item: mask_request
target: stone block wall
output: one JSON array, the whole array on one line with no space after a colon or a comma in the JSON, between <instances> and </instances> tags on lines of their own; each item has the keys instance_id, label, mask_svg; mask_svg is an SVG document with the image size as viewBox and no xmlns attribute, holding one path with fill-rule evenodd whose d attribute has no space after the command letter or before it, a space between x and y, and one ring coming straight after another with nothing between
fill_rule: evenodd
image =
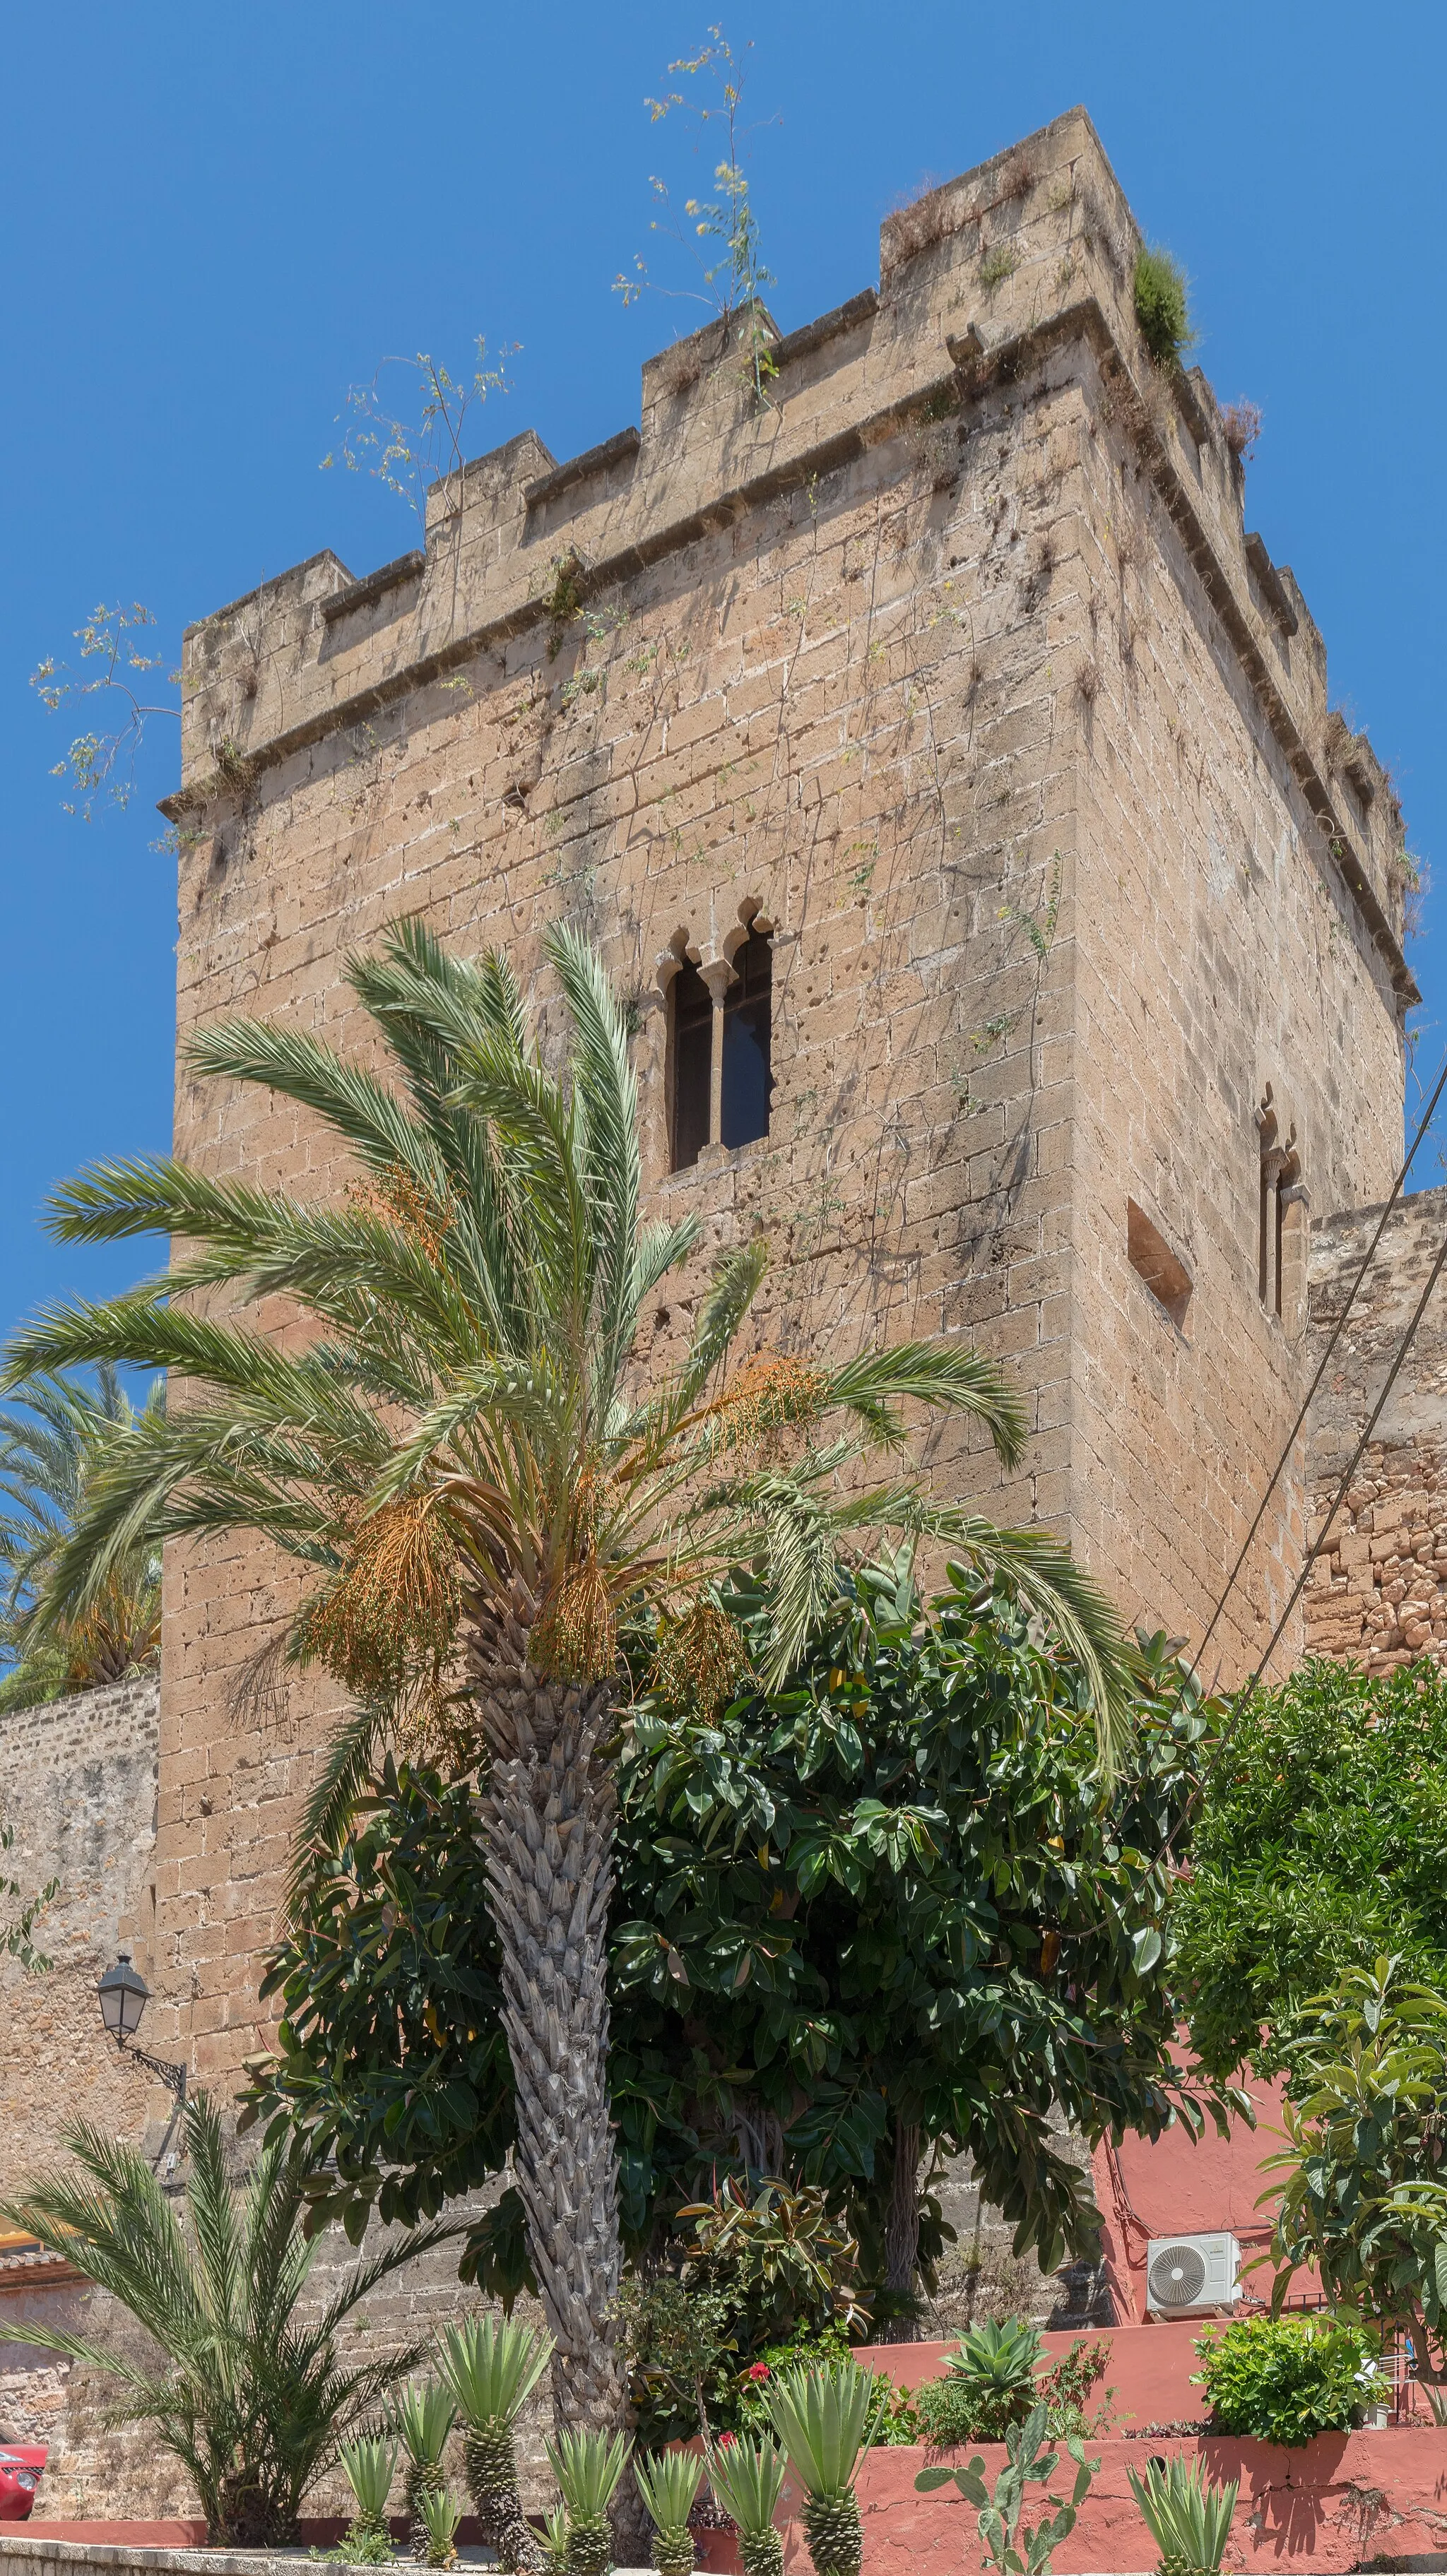
<instances>
[{"instance_id":1,"label":"stone block wall","mask_svg":"<svg viewBox=\"0 0 1447 2576\"><path fill-rule=\"evenodd\" d=\"M159 1683L140 1679L0 1716L0 1814L15 1838L0 1867L29 1894L58 1879L58 1893L37 1928L36 1943L50 1963L35 1973L0 1953L0 2007L7 2035L0 2084L0 2199L59 2161L63 2131L78 2118L167 2154L165 2117L147 2130L152 2088L135 2064L120 2058L101 2021L94 1987L124 1942L144 1974L151 1974L152 1869L157 1798ZM7 2333L13 2322L30 2318L82 2331L95 2313L95 2295L67 2269L5 2240L0 2218L0 2436L52 2445L47 2487L70 2511L81 2488L105 2489L118 2436L96 2443L96 2394L73 2387L70 2367ZM70 2463L80 2460L80 2487Z\"/></svg>"},{"instance_id":2,"label":"stone block wall","mask_svg":"<svg viewBox=\"0 0 1447 2576\"><path fill-rule=\"evenodd\" d=\"M1132 314L1136 227L1087 117L1077 110L884 226L879 286L781 341L763 409L716 327L645 367L640 426L560 466L530 430L435 490L424 547L360 581L323 553L187 633L181 834L176 1145L211 1171L335 1196L354 1175L310 1122L287 1106L188 1074L187 1033L234 1009L294 1023L350 1051L371 1042L343 975L344 956L414 909L457 947L506 946L552 1038L557 1004L540 958L546 926L565 919L596 937L634 1011L651 1214L703 1216L703 1250L648 1316L640 1369L677 1354L713 1250L764 1229L773 1259L754 1328L760 1340L844 1354L875 1338L960 1331L1009 1365L1028 1402L1031 1443L1016 1475L955 1432L930 1441L936 1489L1063 1530L1130 1613L1187 1633L1205 1619L1301 1387L1296 1317L1262 1311L1256 1288L1258 1109L1266 1082L1291 1109L1318 1211L1383 1192L1400 1129L1401 817L1367 745L1328 717L1324 650L1292 580L1243 529L1241 480L1205 378L1156 375ZM228 2080L265 2035L254 1996L292 1826L335 1701L323 1687L256 1688L256 1659L294 1598L290 1572L240 1539L169 1551L155 1953L171 2031L199 2074ZM683 952L720 981L750 918L773 933L775 1094L768 1139L667 1171L667 986ZM1223 1640L1229 1678L1301 1552L1299 1476L1234 1602ZM1174 1313L1131 1264L1131 1203L1187 1283Z\"/></svg>"},{"instance_id":3,"label":"stone block wall","mask_svg":"<svg viewBox=\"0 0 1447 2576\"><path fill-rule=\"evenodd\" d=\"M1447 1657L1447 1283L1438 1283L1370 1444L1334 1517L1326 1518L1425 1288L1447 1227L1447 1188L1436 1188L1403 1200L1391 1217L1358 1296L1350 1294L1381 1217L1381 1206L1352 1210L1315 1228L1311 1249L1311 1359L1314 1368L1343 1312L1347 1317L1309 1421L1309 1483L1313 1539L1325 1528L1325 1539L1304 1595L1306 1650L1386 1672L1420 1654Z\"/></svg>"},{"instance_id":4,"label":"stone block wall","mask_svg":"<svg viewBox=\"0 0 1447 2576\"><path fill-rule=\"evenodd\" d=\"M103 2032L94 1987L124 1941L144 1976L152 1974L151 1917L159 1735L159 1683L143 1678L0 1717L0 1814L15 1838L0 1868L29 1892L59 1879L59 1893L37 1929L37 1944L52 1964L35 1975L0 1952L0 2006L7 2034L0 2080L0 2196L53 2157L61 2130L71 2119L84 2118L113 2133L137 2134L148 2100L148 2083ZM5 2314L0 2290L0 2340Z\"/></svg>"}]
</instances>

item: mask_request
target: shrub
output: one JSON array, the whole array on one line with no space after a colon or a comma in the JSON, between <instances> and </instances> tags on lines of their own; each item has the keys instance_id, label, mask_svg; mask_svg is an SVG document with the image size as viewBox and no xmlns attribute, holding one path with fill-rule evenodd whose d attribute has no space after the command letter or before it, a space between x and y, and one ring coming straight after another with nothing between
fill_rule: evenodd
<instances>
[{"instance_id":1,"label":"shrub","mask_svg":"<svg viewBox=\"0 0 1447 2576\"><path fill-rule=\"evenodd\" d=\"M1379 2341L1369 2330L1347 2321L1317 2316L1274 2319L1263 2315L1234 2320L1217 2334L1204 2336L1194 2346L1204 2365L1192 2382L1203 2387L1211 2404L1213 2424L1223 2432L1301 2448L1319 2433L1348 2430L1356 2411L1380 2394Z\"/></svg>"},{"instance_id":2,"label":"shrub","mask_svg":"<svg viewBox=\"0 0 1447 2576\"><path fill-rule=\"evenodd\" d=\"M1035 2375L1042 2349L1037 2331L1020 2320L1014 2329L976 2329L962 2339L961 2350L976 2337L993 2331L1002 2341L1014 2332L1029 2351L1029 2375L995 2387L979 2369L960 2366L959 2355L952 2356L943 2377L908 2390L894 2387L886 2400L875 2439L884 2446L926 2443L931 2449L948 2450L979 2440L1003 2440L1012 2425L1024 2422L1036 2404L1044 2402L1051 2439L1100 2431L1103 2419L1101 2411L1088 2423L1085 2402L1109 2365L1111 2340L1077 2338L1066 2355L1048 2371Z\"/></svg>"},{"instance_id":3,"label":"shrub","mask_svg":"<svg viewBox=\"0 0 1447 2576\"><path fill-rule=\"evenodd\" d=\"M1195 336L1191 326L1186 276L1177 261L1161 247L1140 248L1134 272L1134 308L1152 362L1168 374L1179 368L1183 351L1190 346Z\"/></svg>"}]
</instances>

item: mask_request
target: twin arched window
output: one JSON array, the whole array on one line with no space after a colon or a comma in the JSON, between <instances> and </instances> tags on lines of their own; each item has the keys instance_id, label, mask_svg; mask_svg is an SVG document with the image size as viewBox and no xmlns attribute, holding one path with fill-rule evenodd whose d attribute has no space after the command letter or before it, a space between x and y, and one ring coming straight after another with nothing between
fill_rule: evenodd
<instances>
[{"instance_id":1,"label":"twin arched window","mask_svg":"<svg viewBox=\"0 0 1447 2576\"><path fill-rule=\"evenodd\" d=\"M733 957L731 978L717 999L712 988L722 980L717 968L709 981L685 958L669 986L669 1063L670 1163L674 1171L691 1167L709 1142L734 1148L768 1136L772 1085L771 1060L772 951L769 936L753 929Z\"/></svg>"}]
</instances>

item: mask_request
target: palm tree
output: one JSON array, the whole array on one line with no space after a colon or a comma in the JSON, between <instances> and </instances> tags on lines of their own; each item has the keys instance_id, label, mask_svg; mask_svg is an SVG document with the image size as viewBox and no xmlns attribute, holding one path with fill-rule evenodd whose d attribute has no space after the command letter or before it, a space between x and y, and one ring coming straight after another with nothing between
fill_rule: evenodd
<instances>
[{"instance_id":1,"label":"palm tree","mask_svg":"<svg viewBox=\"0 0 1447 2576\"><path fill-rule=\"evenodd\" d=\"M44 1619L80 1617L142 1537L254 1529L303 1562L314 1579L288 1634L291 1654L323 1663L360 1702L305 1821L323 1833L387 1726L442 1728L476 1765L517 2099L516 2176L555 2351L554 2398L561 2425L609 2426L626 2408L626 2364L615 2318L619 2263L615 2153L608 2119L605 1927L610 1885L619 1617L644 1610L658 1622L660 1653L717 1696L748 1667L742 1642L710 1593L728 1565L757 1562L774 1605L769 1677L780 1678L834 1589L839 1550L870 1527L936 1532L986 1577L1002 1570L1080 1652L1108 1730L1125 1670L1115 1618L1054 1540L930 1505L912 1471L865 1489L857 1476L865 1452L904 1450L906 1404L951 1408L983 1424L1006 1462L1022 1449L1021 1409L994 1369L955 1340L910 1343L836 1364L776 1351L729 1363L765 1265L758 1245L719 1260L686 1357L672 1378L641 1383L632 1359L640 1309L696 1242L699 1220L643 1223L636 1098L624 1014L592 949L565 929L546 948L567 1009L565 1062L554 1073L529 1035L519 986L499 954L460 962L411 920L346 971L390 1058L396 1087L297 1028L226 1020L191 1040L194 1073L270 1087L319 1118L352 1152L359 1173L345 1203L315 1206L163 1159L103 1165L57 1192L50 1221L62 1239L92 1242L168 1229L191 1247L170 1274L108 1304L55 1308L13 1342L11 1374L86 1357L168 1368L195 1390L166 1417L136 1422L111 1455L52 1571ZM197 1308L192 1291L290 1298L316 1329L300 1350Z\"/></svg>"},{"instance_id":2,"label":"palm tree","mask_svg":"<svg viewBox=\"0 0 1447 2576\"><path fill-rule=\"evenodd\" d=\"M339 2441L420 2358L421 2346L356 2366L345 2366L336 2352L341 2325L383 2278L454 2231L445 2226L426 2227L352 2269L328 2298L300 2309L319 2238L304 2235L311 2163L279 2141L268 2143L239 2188L228 2177L221 2124L215 2108L201 2095L186 2108L188 2164L183 2226L143 2155L84 2123L64 2137L81 2173L33 2183L4 2206L3 2215L120 2302L160 2348L153 2364L59 2325L9 2319L10 2338L67 2355L111 2374L122 2386L110 2419L150 2424L159 2443L183 2462L205 2513L212 2545L285 2545L297 2538L297 2514L306 2489L334 2459Z\"/></svg>"},{"instance_id":3,"label":"palm tree","mask_svg":"<svg viewBox=\"0 0 1447 2576\"><path fill-rule=\"evenodd\" d=\"M32 1705L67 1691L94 1688L151 1664L159 1650L160 1552L146 1539L118 1561L82 1616L34 1641L32 1615L50 1564L73 1531L89 1483L113 1441L141 1419L122 1389L115 1366L99 1366L94 1387L67 1375L37 1373L15 1387L25 1410L0 1414L0 1647L14 1658L13 1668L0 1683L0 1709ZM160 1414L165 1390L159 1382L150 1390L142 1415Z\"/></svg>"}]
</instances>

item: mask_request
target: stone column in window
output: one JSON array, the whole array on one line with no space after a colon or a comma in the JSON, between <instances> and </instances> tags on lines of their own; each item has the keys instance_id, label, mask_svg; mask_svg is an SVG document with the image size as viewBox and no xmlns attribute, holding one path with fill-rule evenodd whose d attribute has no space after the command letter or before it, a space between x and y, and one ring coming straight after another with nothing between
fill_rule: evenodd
<instances>
[{"instance_id":1,"label":"stone column in window","mask_svg":"<svg viewBox=\"0 0 1447 2576\"><path fill-rule=\"evenodd\" d=\"M705 964L701 970L701 979L708 987L713 1007L710 1070L709 1117L709 1141L717 1146L722 1134L723 1062L725 1014L725 994L735 979L735 970L726 956L720 956Z\"/></svg>"},{"instance_id":2,"label":"stone column in window","mask_svg":"<svg viewBox=\"0 0 1447 2576\"><path fill-rule=\"evenodd\" d=\"M1277 1279L1278 1311L1288 1338L1296 1341L1305 1330L1307 1320L1310 1201L1306 1185L1296 1176L1277 1183L1279 1264ZM1299 1158L1291 1157L1299 1172Z\"/></svg>"}]
</instances>

